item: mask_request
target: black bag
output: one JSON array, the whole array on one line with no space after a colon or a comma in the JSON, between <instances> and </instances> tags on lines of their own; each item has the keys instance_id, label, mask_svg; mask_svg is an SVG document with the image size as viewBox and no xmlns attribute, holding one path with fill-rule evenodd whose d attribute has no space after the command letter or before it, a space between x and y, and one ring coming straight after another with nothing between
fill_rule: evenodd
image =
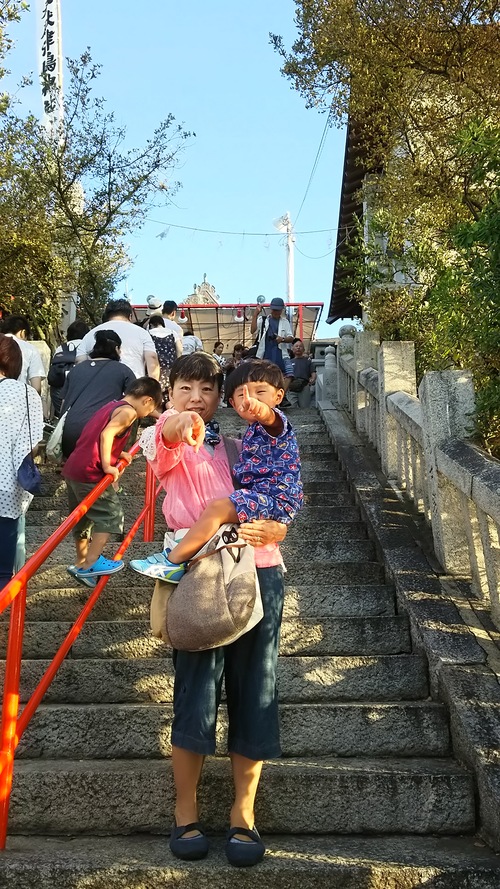
<instances>
[{"instance_id":1,"label":"black bag","mask_svg":"<svg viewBox=\"0 0 500 889\"><path fill-rule=\"evenodd\" d=\"M307 379L299 378L294 378L291 382L288 388L290 392L298 393L302 392L308 384L309 381Z\"/></svg>"},{"instance_id":2,"label":"black bag","mask_svg":"<svg viewBox=\"0 0 500 889\"><path fill-rule=\"evenodd\" d=\"M17 471L17 480L19 484L23 489L32 494L41 494L41 489L42 477L40 471L34 462L32 455L33 448L29 410L28 390L26 385L26 399L27 415L30 443L30 452L24 458Z\"/></svg>"},{"instance_id":3,"label":"black bag","mask_svg":"<svg viewBox=\"0 0 500 889\"><path fill-rule=\"evenodd\" d=\"M76 347L65 343L62 346L62 351L56 353L53 357L50 364L47 377L47 382L52 388L61 389L64 385L67 373L71 370L75 363L76 357Z\"/></svg>"}]
</instances>

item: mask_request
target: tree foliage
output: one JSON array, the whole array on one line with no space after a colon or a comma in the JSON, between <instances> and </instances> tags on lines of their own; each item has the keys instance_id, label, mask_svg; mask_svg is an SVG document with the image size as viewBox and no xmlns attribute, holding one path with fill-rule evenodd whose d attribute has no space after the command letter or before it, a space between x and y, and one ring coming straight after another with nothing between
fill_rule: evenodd
<instances>
[{"instance_id":1,"label":"tree foliage","mask_svg":"<svg viewBox=\"0 0 500 889\"><path fill-rule=\"evenodd\" d=\"M289 52L280 37L271 37L283 60L283 71L311 106L326 109L334 123L348 120L364 165L371 173L365 180L362 197L369 209L368 240L360 226L345 261L353 294L363 302L373 326L379 327L384 338L415 339L419 372L451 366L472 367L478 392L478 427L487 446L500 455L499 312L500 225L499 202L500 146L500 5L491 0L296 0L296 19L299 35Z\"/></svg>"},{"instance_id":2,"label":"tree foliage","mask_svg":"<svg viewBox=\"0 0 500 889\"><path fill-rule=\"evenodd\" d=\"M189 134L169 115L140 148L129 147L125 129L117 124L113 113L107 110L104 100L94 96L93 89L100 70L86 51L77 62L68 60L70 76L60 123L48 128L32 116L21 118L15 106L9 105L0 117L0 292L6 307L28 312L39 330L46 331L59 321L61 293L76 293L79 305L79 313L93 322L100 320L102 308L130 263L126 246L126 238L141 226L152 206L169 202L179 185L171 177Z\"/></svg>"}]
</instances>

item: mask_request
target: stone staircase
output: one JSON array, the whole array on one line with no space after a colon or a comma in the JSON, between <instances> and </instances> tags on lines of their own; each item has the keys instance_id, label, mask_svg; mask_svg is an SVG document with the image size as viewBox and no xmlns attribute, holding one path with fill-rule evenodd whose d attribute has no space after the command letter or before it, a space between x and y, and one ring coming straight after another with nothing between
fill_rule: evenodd
<instances>
[{"instance_id":1,"label":"stone staircase","mask_svg":"<svg viewBox=\"0 0 500 889\"><path fill-rule=\"evenodd\" d=\"M0 889L154 889L165 886L262 887L317 889L488 889L500 886L500 860L476 838L475 792L471 775L452 758L446 708L429 697L426 658L413 651L407 618L395 612L395 601L317 413L313 410L289 412L300 442L306 505L282 547L288 569L279 674L284 759L265 764L258 798L257 825L266 836L269 851L263 864L246 872L230 868L221 852L231 792L229 766L224 754L226 722L222 706L217 755L206 763L201 791L201 817L216 834L211 853L205 861L186 865L171 858L166 838L172 819L173 791L169 766L173 676L169 650L149 635L148 615L151 582L127 570L112 578L19 745L12 791L7 852L0 854ZM65 542L29 586L21 698L26 699L89 594L85 587L73 587L64 567L73 560L72 542ZM45 470L51 496L36 498L28 515L28 542L34 549L65 515L64 490L57 472ZM143 497L144 463L141 458L124 475L126 513L130 524ZM220 413L225 429L239 429L237 417L229 410ZM161 546L163 517L158 509L155 544L146 546L153 551ZM130 546L128 559L145 551L141 541ZM4 651L7 624L3 621L0 630Z\"/></svg>"}]
</instances>

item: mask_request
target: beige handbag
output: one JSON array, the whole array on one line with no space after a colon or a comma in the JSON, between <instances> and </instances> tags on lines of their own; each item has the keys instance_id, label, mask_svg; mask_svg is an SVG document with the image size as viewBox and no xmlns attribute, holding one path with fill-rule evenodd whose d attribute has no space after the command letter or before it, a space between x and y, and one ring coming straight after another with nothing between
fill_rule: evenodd
<instances>
[{"instance_id":1,"label":"beige handbag","mask_svg":"<svg viewBox=\"0 0 500 889\"><path fill-rule=\"evenodd\" d=\"M157 581L151 603L151 627L153 634L177 649L196 651L213 648L229 644L254 627L263 618L263 607L255 565L253 548L237 539L237 526L227 524L222 527L189 563L186 573L177 585ZM166 544L176 543L170 539Z\"/></svg>"}]
</instances>

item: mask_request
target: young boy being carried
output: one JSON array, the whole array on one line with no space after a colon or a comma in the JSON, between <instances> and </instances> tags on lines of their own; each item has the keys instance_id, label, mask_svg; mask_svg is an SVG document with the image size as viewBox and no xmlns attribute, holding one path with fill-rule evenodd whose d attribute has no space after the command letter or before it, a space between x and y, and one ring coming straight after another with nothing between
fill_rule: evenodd
<instances>
[{"instance_id":1,"label":"young boy being carried","mask_svg":"<svg viewBox=\"0 0 500 889\"><path fill-rule=\"evenodd\" d=\"M160 384L152 378L142 377L130 384L122 400L110 402L99 409L84 427L75 448L65 464L62 473L66 480L68 493L69 511L73 511L106 474L111 474L116 483L120 473L115 464L123 457L129 464L131 459L124 449L133 424L137 419L145 417L161 407L162 393ZM102 552L111 534L122 534L124 517L123 510L114 486L110 485L90 508L73 530L76 549L76 563L67 569L70 574L85 585L94 587L100 576L118 572L124 567L123 561L115 561L104 558Z\"/></svg>"},{"instance_id":2,"label":"young boy being carried","mask_svg":"<svg viewBox=\"0 0 500 889\"><path fill-rule=\"evenodd\" d=\"M251 630L229 645L204 651L173 651L175 674L172 732L172 766L175 785L174 823L170 839L170 849L176 857L187 860L203 859L209 851L209 840L198 818L197 790L205 757L214 754L217 716L223 678L225 683L229 722L227 747L231 761L234 789L225 853L231 865L254 866L264 857L264 845L255 827L254 804L264 760L281 756L276 678L279 638L284 596L283 564L278 544L286 536L286 526L271 520L259 520L240 525L240 537L255 548L255 560L264 610L263 619ZM169 396L174 409L163 413L154 428L146 430L141 438L147 458L166 493L162 509L169 528L176 530L192 526L213 499L229 498L234 488L225 446L212 419L219 404L223 373L211 356L198 352L176 360L171 371ZM143 562L149 566L164 563L165 553L158 553ZM200 436L188 431L205 427L207 434L203 445L195 451ZM179 429L178 422L182 414L190 419L186 428ZM284 433L288 433L288 421L283 417Z\"/></svg>"},{"instance_id":3,"label":"young boy being carried","mask_svg":"<svg viewBox=\"0 0 500 889\"><path fill-rule=\"evenodd\" d=\"M256 519L271 519L286 525L291 523L302 506L303 496L300 474L300 462L296 437L285 416L277 408L284 395L284 382L282 372L277 366L266 360L253 360L241 364L230 377L227 386L227 398L238 414L250 424L243 439L240 458L233 468L234 476L241 487L227 497L212 500L182 539L158 564L145 560L133 560L130 564L136 572L177 584L185 572L187 563L210 539L222 524L251 522ZM184 442L198 451L205 441L205 423L197 413L185 411L172 416L166 429L169 442Z\"/></svg>"}]
</instances>

